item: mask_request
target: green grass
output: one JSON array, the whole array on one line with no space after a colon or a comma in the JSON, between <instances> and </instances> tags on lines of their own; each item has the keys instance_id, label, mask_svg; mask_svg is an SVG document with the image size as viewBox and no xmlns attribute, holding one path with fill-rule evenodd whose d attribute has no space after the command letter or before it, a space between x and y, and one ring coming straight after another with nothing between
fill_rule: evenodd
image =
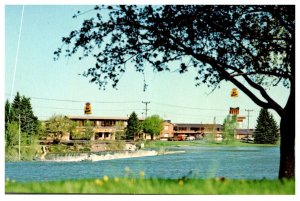
<instances>
[{"instance_id":1,"label":"green grass","mask_svg":"<svg viewBox=\"0 0 300 201\"><path fill-rule=\"evenodd\" d=\"M155 140L153 141L148 141L145 143L145 147L148 148L155 148L173 146L265 146L279 146L278 144L274 145L268 144L257 144L245 143L238 141L234 141L230 142L227 144L223 142L207 142L202 140L200 141L163 141Z\"/></svg>"},{"instance_id":2,"label":"green grass","mask_svg":"<svg viewBox=\"0 0 300 201\"><path fill-rule=\"evenodd\" d=\"M295 184L294 180L232 180L221 178L223 179L196 179L178 180L156 179L143 179L142 177L137 179L129 178L109 178L105 175L103 178L99 179L74 180L43 182L24 183L6 180L5 185L5 193L25 193L70 194L80 193L81 194L177 194L217 195L261 195L265 194L270 195L277 195L281 194L286 195L295 195Z\"/></svg>"}]
</instances>

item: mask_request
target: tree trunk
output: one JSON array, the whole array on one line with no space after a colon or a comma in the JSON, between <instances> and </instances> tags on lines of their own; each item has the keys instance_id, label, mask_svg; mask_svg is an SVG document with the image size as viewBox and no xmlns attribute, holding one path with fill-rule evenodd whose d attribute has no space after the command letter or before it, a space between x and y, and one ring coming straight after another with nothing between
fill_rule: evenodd
<instances>
[{"instance_id":1,"label":"tree trunk","mask_svg":"<svg viewBox=\"0 0 300 201\"><path fill-rule=\"evenodd\" d=\"M153 134L149 135L151 136L151 140L155 139L154 138L154 135Z\"/></svg>"},{"instance_id":2,"label":"tree trunk","mask_svg":"<svg viewBox=\"0 0 300 201\"><path fill-rule=\"evenodd\" d=\"M295 177L295 91L293 83L291 87L291 92L287 103L284 109L284 115L281 116L280 129L280 134L281 138L280 143L281 143L280 150L280 162L279 175L279 179L286 178L287 178L291 179Z\"/></svg>"}]
</instances>

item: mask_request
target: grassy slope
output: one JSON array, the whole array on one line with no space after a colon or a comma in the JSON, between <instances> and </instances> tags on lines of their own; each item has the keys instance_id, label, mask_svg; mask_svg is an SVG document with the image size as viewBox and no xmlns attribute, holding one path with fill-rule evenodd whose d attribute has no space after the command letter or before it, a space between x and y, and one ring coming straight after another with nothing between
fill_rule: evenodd
<instances>
[{"instance_id":1,"label":"grassy slope","mask_svg":"<svg viewBox=\"0 0 300 201\"><path fill-rule=\"evenodd\" d=\"M214 194L221 195L246 195L251 194L260 195L265 194L272 195L270 194L276 195L280 194L293 195L295 194L295 182L292 180L288 181L270 180L245 180L211 179L172 180L158 179L145 179L141 178L137 179L127 178L116 178L112 179L107 177L100 179L78 180L47 182L19 183L10 181L6 181L5 188L5 193L53 193L57 194L62 193L67 194L65 193L104 194L187 194L210 195Z\"/></svg>"},{"instance_id":2,"label":"grassy slope","mask_svg":"<svg viewBox=\"0 0 300 201\"><path fill-rule=\"evenodd\" d=\"M156 140L158 141L147 141L145 145L146 148L156 148L160 147L177 146L269 146L279 146L278 144L274 145L266 144L257 144L245 143L238 141L234 141L227 144L220 142L215 142L197 141L162 141Z\"/></svg>"}]
</instances>

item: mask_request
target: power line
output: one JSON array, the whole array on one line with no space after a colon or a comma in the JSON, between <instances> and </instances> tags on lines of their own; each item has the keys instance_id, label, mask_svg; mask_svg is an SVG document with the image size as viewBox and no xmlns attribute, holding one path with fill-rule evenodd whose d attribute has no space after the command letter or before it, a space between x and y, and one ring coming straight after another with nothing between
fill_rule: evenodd
<instances>
[{"instance_id":1,"label":"power line","mask_svg":"<svg viewBox=\"0 0 300 201\"><path fill-rule=\"evenodd\" d=\"M49 98L35 97L31 96L31 98L29 95L29 98L33 99L49 101L67 102L72 102L85 103L88 101L84 100L79 100L63 99ZM107 103L111 104L111 103L115 104L114 103L118 104L129 103L139 103L139 101L90 101L88 102L97 103L102 103L107 104ZM7 93L6 93L6 95L11 95Z\"/></svg>"},{"instance_id":2,"label":"power line","mask_svg":"<svg viewBox=\"0 0 300 201\"><path fill-rule=\"evenodd\" d=\"M176 105L163 103L153 102L153 104L160 105L162 105L172 107L181 108L198 110L202 110L215 111L226 111L228 110L220 109L209 109L205 108L191 107Z\"/></svg>"},{"instance_id":3,"label":"power line","mask_svg":"<svg viewBox=\"0 0 300 201\"><path fill-rule=\"evenodd\" d=\"M195 107L190 107L179 105L170 104L164 103L155 102L151 102L152 103L158 105L173 107L178 108L191 109L196 110L213 111L228 111L224 109L211 109ZM85 103L88 101L81 100L63 99L50 98L34 97L30 97L28 98L39 100L51 101L66 102L72 102ZM117 104L134 103L139 103L139 101L91 101L93 100L89 101L94 104L96 103L105 104ZM142 103L146 104L146 105L151 101L146 102L142 101ZM6 93L6 95L10 95L11 94ZM147 111L149 110L147 107Z\"/></svg>"},{"instance_id":4,"label":"power line","mask_svg":"<svg viewBox=\"0 0 300 201\"><path fill-rule=\"evenodd\" d=\"M58 107L49 107L39 106L35 106L35 108L44 109L53 109L68 110L73 110L82 111L83 109L76 108L72 108ZM145 110L143 109L138 109L134 108L136 109L93 109L93 111L124 111L133 110L131 111L140 110Z\"/></svg>"}]
</instances>

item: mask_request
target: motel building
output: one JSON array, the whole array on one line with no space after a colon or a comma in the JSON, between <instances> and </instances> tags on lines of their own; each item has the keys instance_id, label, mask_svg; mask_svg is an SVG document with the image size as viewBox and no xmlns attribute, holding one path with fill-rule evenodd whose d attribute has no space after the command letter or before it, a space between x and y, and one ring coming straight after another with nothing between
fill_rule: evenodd
<instances>
[{"instance_id":1,"label":"motel building","mask_svg":"<svg viewBox=\"0 0 300 201\"><path fill-rule=\"evenodd\" d=\"M222 140L222 124L195 124L177 123L173 123L169 120L165 120L163 123L163 129L159 136L155 136L154 139L159 140L198 140L202 139L205 135L212 134L215 140ZM79 132L84 132L85 130L87 121L90 121L94 129L94 134L90 140L115 140L115 135L113 134L117 131L124 131L127 125L128 117L107 117L84 115L86 116L67 116L65 117L75 122L77 126L76 129ZM145 134L144 137L146 139L151 139L150 135ZM142 121L145 119L140 119L138 120ZM69 135L69 141L71 138Z\"/></svg>"},{"instance_id":2,"label":"motel building","mask_svg":"<svg viewBox=\"0 0 300 201\"><path fill-rule=\"evenodd\" d=\"M128 117L110 117L90 116L65 116L72 121L76 122L77 128L76 126L76 130L79 132L84 132L85 130L87 121L90 121L92 125L94 128L94 134L91 139L92 140L115 140L114 132L119 131L123 131L126 127L127 125Z\"/></svg>"},{"instance_id":3,"label":"motel building","mask_svg":"<svg viewBox=\"0 0 300 201\"><path fill-rule=\"evenodd\" d=\"M174 136L174 140L199 140L208 135L211 135L214 140L218 141L222 141L223 130L222 132L223 126L220 124L199 124L181 123L177 123L175 124L174 125L174 133L173 131Z\"/></svg>"}]
</instances>

